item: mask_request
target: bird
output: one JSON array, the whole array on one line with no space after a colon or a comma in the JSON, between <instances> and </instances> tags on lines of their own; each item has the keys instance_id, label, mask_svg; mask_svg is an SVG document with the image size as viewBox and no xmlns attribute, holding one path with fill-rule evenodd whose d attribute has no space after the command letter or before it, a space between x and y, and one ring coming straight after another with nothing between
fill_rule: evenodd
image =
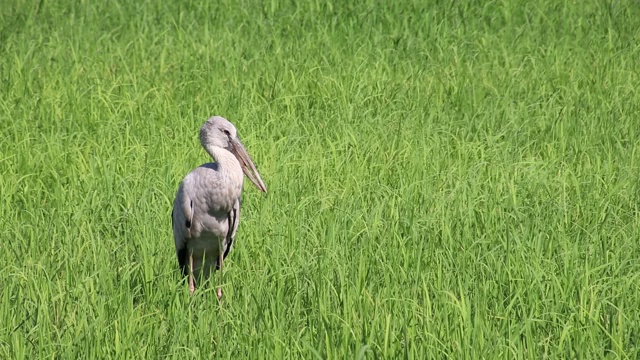
<instances>
[{"instance_id":1,"label":"bird","mask_svg":"<svg viewBox=\"0 0 640 360\"><path fill-rule=\"evenodd\" d=\"M181 180L174 200L172 214L172 224L177 260L183 276L189 278L189 291L192 296L196 286L196 281L207 279L218 269L222 273L223 262L233 247L240 219L241 198L245 174L259 190L266 193L267 189L257 169L239 137L235 126L222 116L212 116L201 126L199 135L202 146L215 162L204 163L191 171ZM218 301L222 300L222 290L220 286L216 289Z\"/></svg>"}]
</instances>

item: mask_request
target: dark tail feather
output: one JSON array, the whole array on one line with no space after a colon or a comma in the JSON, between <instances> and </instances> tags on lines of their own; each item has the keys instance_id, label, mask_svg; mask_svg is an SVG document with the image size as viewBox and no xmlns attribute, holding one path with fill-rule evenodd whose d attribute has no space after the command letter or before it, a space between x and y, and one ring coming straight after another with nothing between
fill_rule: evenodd
<instances>
[{"instance_id":1,"label":"dark tail feather","mask_svg":"<svg viewBox=\"0 0 640 360\"><path fill-rule=\"evenodd\" d=\"M188 276L189 274L188 261L188 250L186 246L185 247L177 251L177 261L178 259L179 266L182 272L183 276Z\"/></svg>"}]
</instances>

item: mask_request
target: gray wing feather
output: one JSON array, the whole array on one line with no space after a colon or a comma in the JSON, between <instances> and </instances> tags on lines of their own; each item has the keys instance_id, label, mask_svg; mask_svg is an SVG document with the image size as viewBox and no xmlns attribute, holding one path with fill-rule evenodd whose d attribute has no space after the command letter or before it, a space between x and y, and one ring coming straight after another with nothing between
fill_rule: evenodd
<instances>
[{"instance_id":1,"label":"gray wing feather","mask_svg":"<svg viewBox=\"0 0 640 360\"><path fill-rule=\"evenodd\" d=\"M176 195L172 213L172 225L176 250L176 254L179 265L186 275L187 255L187 242L190 237L190 231L194 214L193 207L193 202L184 190L183 184L181 184Z\"/></svg>"},{"instance_id":2,"label":"gray wing feather","mask_svg":"<svg viewBox=\"0 0 640 360\"><path fill-rule=\"evenodd\" d=\"M241 199L237 199L232 209L228 214L228 230L226 238L226 244L223 255L223 260L225 259L232 249L235 242L235 238L238 226L240 221L240 217ZM220 264L217 264L218 269Z\"/></svg>"}]
</instances>

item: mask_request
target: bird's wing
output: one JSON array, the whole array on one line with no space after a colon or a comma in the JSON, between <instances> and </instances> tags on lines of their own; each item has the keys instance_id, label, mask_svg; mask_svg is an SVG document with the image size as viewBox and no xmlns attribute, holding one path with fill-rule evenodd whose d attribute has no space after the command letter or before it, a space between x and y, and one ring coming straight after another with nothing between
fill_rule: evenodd
<instances>
[{"instance_id":1,"label":"bird's wing","mask_svg":"<svg viewBox=\"0 0 640 360\"><path fill-rule=\"evenodd\" d=\"M187 242L191 235L192 222L194 213L193 208L193 201L184 190L184 186L181 184L176 195L172 213L172 225L176 250L176 254L179 265L184 275L188 274L187 262L188 256L187 251Z\"/></svg>"},{"instance_id":2,"label":"bird's wing","mask_svg":"<svg viewBox=\"0 0 640 360\"><path fill-rule=\"evenodd\" d=\"M235 203L233 207L227 216L228 225L228 229L227 234L225 241L226 244L223 255L223 260L225 259L233 247L236 234L240 219L241 198L239 198ZM218 269L220 264L217 264Z\"/></svg>"}]
</instances>

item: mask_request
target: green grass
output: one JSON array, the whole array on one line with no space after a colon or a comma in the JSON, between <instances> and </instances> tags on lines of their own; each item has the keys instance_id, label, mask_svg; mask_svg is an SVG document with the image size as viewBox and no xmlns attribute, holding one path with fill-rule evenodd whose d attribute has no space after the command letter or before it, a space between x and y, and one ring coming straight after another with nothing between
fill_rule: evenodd
<instances>
[{"instance_id":1,"label":"green grass","mask_svg":"<svg viewBox=\"0 0 640 360\"><path fill-rule=\"evenodd\" d=\"M10 0L0 11L0 359L75 358L279 358L636 359L640 358L640 8L638 1L488 1L483 3L440 1L360 1L351 5L319 1L298 2L216 1L54 1ZM265 197L247 181L237 244L224 269L225 304L218 306L214 287L204 287L191 298L178 273L170 222L171 205L180 180L190 169L209 160L197 141L199 126L214 113L234 121L270 192Z\"/></svg>"}]
</instances>

